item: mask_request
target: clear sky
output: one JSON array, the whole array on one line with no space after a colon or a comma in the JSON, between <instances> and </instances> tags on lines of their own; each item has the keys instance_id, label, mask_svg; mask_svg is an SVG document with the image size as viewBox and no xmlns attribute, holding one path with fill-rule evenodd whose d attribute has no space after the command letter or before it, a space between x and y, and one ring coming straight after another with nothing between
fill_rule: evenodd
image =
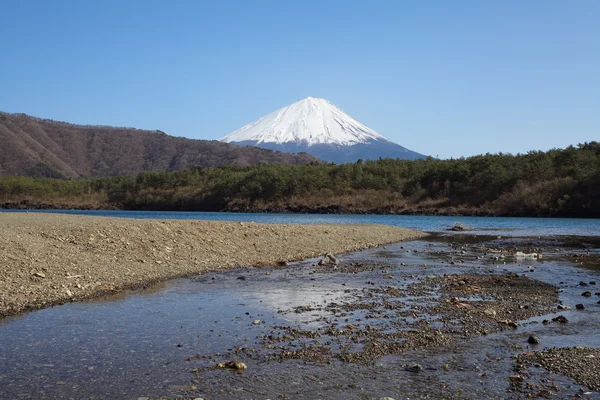
<instances>
[{"instance_id":1,"label":"clear sky","mask_svg":"<svg viewBox=\"0 0 600 400\"><path fill-rule=\"evenodd\" d=\"M323 97L388 138L415 151L445 158L492 152L524 152L534 149L543 150L600 139L600 0L462 1L245 0L231 1L73 0L0 1L0 110L77 123L113 125L162 130L171 135L216 140L247 123L303 97Z\"/></svg>"}]
</instances>

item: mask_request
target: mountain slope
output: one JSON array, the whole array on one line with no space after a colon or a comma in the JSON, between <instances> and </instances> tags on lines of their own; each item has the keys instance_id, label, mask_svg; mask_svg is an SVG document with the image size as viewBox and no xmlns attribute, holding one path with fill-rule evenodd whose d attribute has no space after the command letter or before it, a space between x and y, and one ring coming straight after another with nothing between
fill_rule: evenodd
<instances>
[{"instance_id":1,"label":"mountain slope","mask_svg":"<svg viewBox=\"0 0 600 400\"><path fill-rule=\"evenodd\" d=\"M307 154L295 155L261 149L236 146L216 141L207 141L168 136L164 132L102 126L84 126L36 118L22 114L9 114L0 112L0 175L50 176L71 178L86 177L98 177L136 174L143 171L168 171L199 166L215 166L227 164L246 166L261 163L269 163L286 165L305 164L318 160Z\"/></svg>"},{"instance_id":2,"label":"mountain slope","mask_svg":"<svg viewBox=\"0 0 600 400\"><path fill-rule=\"evenodd\" d=\"M290 152L306 152L324 160L341 163L346 162L354 162L359 159L395 158L410 159L424 158L425 156L407 149L391 141L358 121L325 99L308 97L267 115L243 127L220 139L224 142Z\"/></svg>"}]
</instances>

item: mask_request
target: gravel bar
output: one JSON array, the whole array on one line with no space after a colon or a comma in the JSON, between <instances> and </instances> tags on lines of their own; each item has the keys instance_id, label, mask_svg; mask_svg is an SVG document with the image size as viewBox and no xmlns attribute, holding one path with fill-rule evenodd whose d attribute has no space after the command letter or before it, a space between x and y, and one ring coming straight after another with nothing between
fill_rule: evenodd
<instances>
[{"instance_id":1,"label":"gravel bar","mask_svg":"<svg viewBox=\"0 0 600 400\"><path fill-rule=\"evenodd\" d=\"M315 257L328 253L342 253L400 241L417 239L426 235L422 232L384 225L284 225L192 220L151 220L36 213L0 213L0 317L21 313L25 311L146 286L160 281L245 266L262 266Z\"/></svg>"}]
</instances>

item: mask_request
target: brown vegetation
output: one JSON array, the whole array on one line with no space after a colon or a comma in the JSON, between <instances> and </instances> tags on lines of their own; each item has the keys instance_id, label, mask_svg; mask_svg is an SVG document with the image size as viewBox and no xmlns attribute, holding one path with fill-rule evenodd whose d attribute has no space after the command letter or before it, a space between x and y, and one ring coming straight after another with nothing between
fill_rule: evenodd
<instances>
[{"instance_id":1,"label":"brown vegetation","mask_svg":"<svg viewBox=\"0 0 600 400\"><path fill-rule=\"evenodd\" d=\"M264 163L286 165L307 164L318 159L305 153L296 155L251 147L243 147L215 141L198 140L169 136L162 132L104 126L83 126L32 117L24 114L8 114L0 112L0 176L13 175L60 178L100 177L120 175L131 175L146 171L171 171L200 166L237 165L244 166Z\"/></svg>"}]
</instances>

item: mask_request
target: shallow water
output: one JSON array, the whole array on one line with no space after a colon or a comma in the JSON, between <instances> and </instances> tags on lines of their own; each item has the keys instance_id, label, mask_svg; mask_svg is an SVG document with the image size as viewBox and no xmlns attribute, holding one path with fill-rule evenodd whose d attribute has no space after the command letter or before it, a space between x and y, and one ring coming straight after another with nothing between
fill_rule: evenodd
<instances>
[{"instance_id":1,"label":"shallow water","mask_svg":"<svg viewBox=\"0 0 600 400\"><path fill-rule=\"evenodd\" d=\"M459 223L476 231L481 234L512 236L534 236L561 235L600 236L600 219L558 218L477 217L447 216L378 215L332 214L298 214L252 213L199 212L128 211L114 210L98 210L94 211L78 210L0 210L0 212L44 212L116 217L150 219L154 218L167 219L219 220L224 221L289 224L384 224L430 232L443 232L447 228Z\"/></svg>"},{"instance_id":2,"label":"shallow water","mask_svg":"<svg viewBox=\"0 0 600 400\"><path fill-rule=\"evenodd\" d=\"M508 391L507 377L513 374L511 356L531 347L525 341L533 332L541 338L540 349L547 346L575 346L600 347L600 305L596 304L600 297L582 298L582 290L600 291L600 287L581 288L578 282L600 281L600 269L586 268L573 262L565 253L598 253L598 249L560 249L539 260L518 261L509 257L502 261L479 258L491 243L476 241L462 253L437 237L342 255L342 259L385 266L354 272L319 272L311 260L287 266L236 270L171 281L146 290L116 295L93 301L63 305L0 321L0 399L60 398L65 399L136 399L140 396L219 399L290 398L347 398L367 399L388 396L396 398L520 398ZM570 324L563 325L535 323L555 315L533 319L512 330L462 342L455 346L415 350L396 356L385 356L373 365L309 362L301 360L268 361L269 350L260 344L263 337L277 331L276 326L287 326L307 330L316 330L329 324L366 323L365 313L348 314L348 321L340 321L324 306L350 300L371 287L393 283L400 289L426 276L469 272L523 274L561 287L560 300L569 305L585 303L587 309L560 312L569 318ZM249 367L242 373L214 369L215 363L241 358ZM561 395L572 395L584 390L568 379L545 373L564 388ZM405 371L403 365L419 362L426 370L417 374ZM315 344L314 340L306 338L294 342L298 346ZM421 302L420 297L405 298L408 306ZM301 306L315 308L311 311L296 313L294 309ZM466 260L453 266L448 261L459 257ZM600 393L591 393L584 398L600 398ZM367 320L376 327L378 320Z\"/></svg>"}]
</instances>

